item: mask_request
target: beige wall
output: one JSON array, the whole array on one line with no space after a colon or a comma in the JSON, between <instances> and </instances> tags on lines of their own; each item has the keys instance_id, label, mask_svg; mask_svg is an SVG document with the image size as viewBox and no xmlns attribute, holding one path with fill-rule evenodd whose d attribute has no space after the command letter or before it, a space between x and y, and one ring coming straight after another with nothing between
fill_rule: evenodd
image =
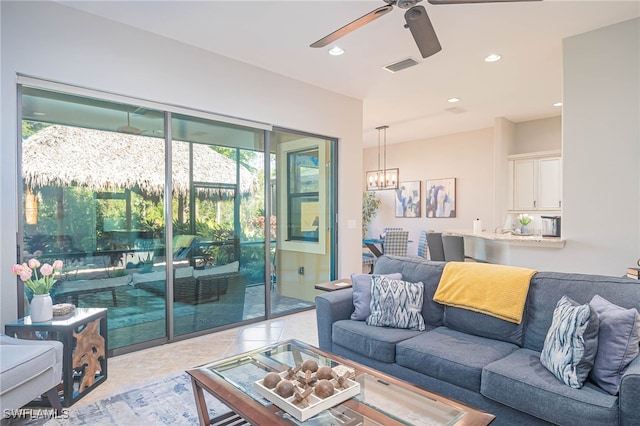
<instances>
[{"instance_id":1,"label":"beige wall","mask_svg":"<svg viewBox=\"0 0 640 426\"><path fill-rule=\"evenodd\" d=\"M534 152L561 150L562 146L562 120L561 116L547 118L517 123L515 129L514 141L509 154L522 154Z\"/></svg>"},{"instance_id":2,"label":"beige wall","mask_svg":"<svg viewBox=\"0 0 640 426\"><path fill-rule=\"evenodd\" d=\"M409 254L416 254L419 231L432 229L438 231L446 229L471 228L472 222L476 217L481 218L487 228L492 229L494 225L492 220L494 187L493 168L493 128L473 131L406 143L387 145L387 168L399 168L400 182L409 181L422 181L421 208L422 218L395 218L395 192L391 190L377 191L377 196L382 202L381 208L369 227L368 232L370 236L378 236L384 227L401 227L410 231L409 238L414 241L409 246ZM425 179L456 178L456 218L425 218ZM377 147L363 150L364 170L375 170L377 166ZM393 128L388 129L388 142L393 138Z\"/></svg>"},{"instance_id":3,"label":"beige wall","mask_svg":"<svg viewBox=\"0 0 640 426\"><path fill-rule=\"evenodd\" d=\"M343 276L360 269L361 198L352 196L361 192L362 101L346 97L202 50L123 25L118 24L51 2L21 2L1 1L0 6L1 30L1 117L0 142L2 149L0 160L0 298L2 324L17 319L16 279L10 272L11 265L16 261L17 204L17 122L16 74L22 74L152 101L189 107L337 138L340 158L349 159L338 171L340 179L338 210L341 221L338 225L340 256L338 275ZM348 220L355 221L355 226L347 227Z\"/></svg>"}]
</instances>

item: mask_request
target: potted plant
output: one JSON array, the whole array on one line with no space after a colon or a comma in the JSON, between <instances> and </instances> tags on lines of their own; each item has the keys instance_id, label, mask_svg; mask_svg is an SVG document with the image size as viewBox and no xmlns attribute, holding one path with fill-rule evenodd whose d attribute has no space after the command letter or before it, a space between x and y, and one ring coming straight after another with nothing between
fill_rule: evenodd
<instances>
[{"instance_id":1,"label":"potted plant","mask_svg":"<svg viewBox=\"0 0 640 426\"><path fill-rule=\"evenodd\" d=\"M376 196L375 192L363 192L363 205L362 212L363 216L362 221L362 235L365 239L368 226L371 222L372 218L376 215L377 211L380 206L381 202Z\"/></svg>"},{"instance_id":2,"label":"potted plant","mask_svg":"<svg viewBox=\"0 0 640 426\"><path fill-rule=\"evenodd\" d=\"M52 288L56 281L55 277L55 273L61 271L63 267L63 260L55 260L52 265L46 263L42 264L35 258L31 258L27 263L12 265L12 273L19 276L27 288L33 292L33 297L30 303L30 314L32 322L41 322L50 321L53 316L52 300L50 294Z\"/></svg>"},{"instance_id":3,"label":"potted plant","mask_svg":"<svg viewBox=\"0 0 640 426\"><path fill-rule=\"evenodd\" d=\"M151 272L153 268L154 262L154 253L153 251L149 251L144 255L140 257L139 265L140 271L140 272L144 273Z\"/></svg>"},{"instance_id":4,"label":"potted plant","mask_svg":"<svg viewBox=\"0 0 640 426\"><path fill-rule=\"evenodd\" d=\"M529 230L528 226L532 220L533 216L526 214L521 214L517 217L521 225L521 234L528 234Z\"/></svg>"}]
</instances>

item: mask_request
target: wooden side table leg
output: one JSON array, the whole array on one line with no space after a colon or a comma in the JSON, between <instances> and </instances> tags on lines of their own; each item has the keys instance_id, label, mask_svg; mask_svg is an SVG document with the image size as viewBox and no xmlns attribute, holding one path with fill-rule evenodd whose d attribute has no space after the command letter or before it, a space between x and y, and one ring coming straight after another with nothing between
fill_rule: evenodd
<instances>
[{"instance_id":1,"label":"wooden side table leg","mask_svg":"<svg viewBox=\"0 0 640 426\"><path fill-rule=\"evenodd\" d=\"M199 385L196 380L191 378L194 394L198 415L200 426L210 426L210 420L208 410L204 396L203 390Z\"/></svg>"}]
</instances>

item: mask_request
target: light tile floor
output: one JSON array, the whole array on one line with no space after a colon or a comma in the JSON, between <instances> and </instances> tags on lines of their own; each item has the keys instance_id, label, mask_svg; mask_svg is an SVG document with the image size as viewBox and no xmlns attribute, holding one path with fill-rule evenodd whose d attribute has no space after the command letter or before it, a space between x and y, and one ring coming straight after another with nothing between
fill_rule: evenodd
<instances>
[{"instance_id":1,"label":"light tile floor","mask_svg":"<svg viewBox=\"0 0 640 426\"><path fill-rule=\"evenodd\" d=\"M72 408L92 403L116 394L139 387L146 383L182 373L186 370L223 358L288 339L297 339L316 346L318 342L315 310L310 310L262 322L214 333L114 357L108 359L108 379L72 406Z\"/></svg>"}]
</instances>

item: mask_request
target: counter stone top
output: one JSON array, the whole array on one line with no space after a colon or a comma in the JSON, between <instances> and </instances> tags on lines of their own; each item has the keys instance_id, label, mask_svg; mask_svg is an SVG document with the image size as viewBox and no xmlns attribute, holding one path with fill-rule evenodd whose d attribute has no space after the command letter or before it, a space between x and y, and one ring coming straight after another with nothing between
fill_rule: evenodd
<instances>
[{"instance_id":1,"label":"counter stone top","mask_svg":"<svg viewBox=\"0 0 640 426\"><path fill-rule=\"evenodd\" d=\"M447 230L443 231L444 234L457 235L465 237L469 237L482 238L488 240L503 242L510 244L522 246L537 247L563 248L565 246L566 240L556 237L543 237L539 235L523 235L515 234L510 232L506 233L493 233L484 231L480 233L473 233L472 230L463 229L459 230Z\"/></svg>"}]
</instances>

